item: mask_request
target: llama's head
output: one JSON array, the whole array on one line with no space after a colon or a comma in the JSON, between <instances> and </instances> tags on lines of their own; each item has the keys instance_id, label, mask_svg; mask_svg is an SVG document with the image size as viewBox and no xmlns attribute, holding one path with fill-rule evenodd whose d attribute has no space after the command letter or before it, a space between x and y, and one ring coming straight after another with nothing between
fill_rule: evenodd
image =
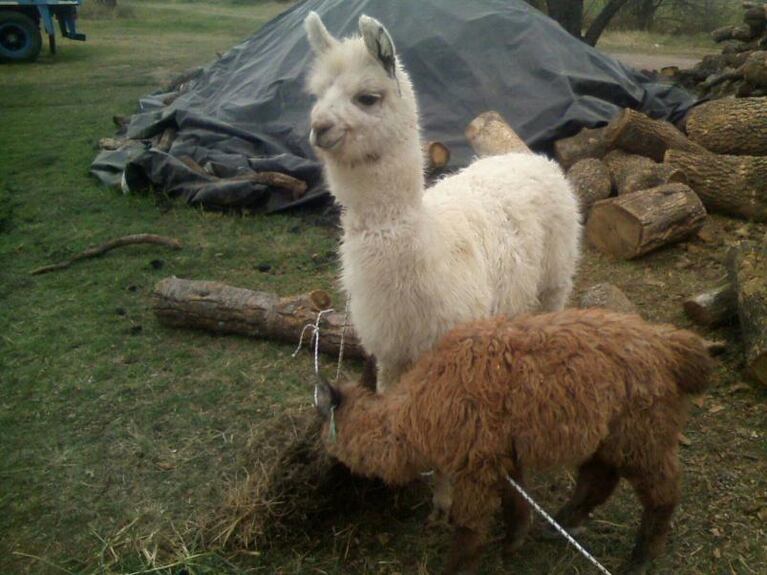
<instances>
[{"instance_id":1,"label":"llama's head","mask_svg":"<svg viewBox=\"0 0 767 575\"><path fill-rule=\"evenodd\" d=\"M404 143L418 141L418 126L416 102L411 83L406 73L398 61L391 37L380 22L364 15L359 20L359 36L338 40L330 34L316 13L311 12L304 22L309 42L316 56L308 81L308 89L317 99L311 113L310 142L322 160L349 165L376 162L392 150L402 149Z\"/></svg>"}]
</instances>

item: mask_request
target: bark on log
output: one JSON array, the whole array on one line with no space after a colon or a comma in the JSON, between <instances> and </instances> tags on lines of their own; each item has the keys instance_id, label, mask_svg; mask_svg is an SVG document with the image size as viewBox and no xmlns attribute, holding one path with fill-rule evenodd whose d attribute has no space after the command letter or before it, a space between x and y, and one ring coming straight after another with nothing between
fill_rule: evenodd
<instances>
[{"instance_id":1,"label":"bark on log","mask_svg":"<svg viewBox=\"0 0 767 575\"><path fill-rule=\"evenodd\" d=\"M767 155L767 98L728 98L706 102L692 109L686 118L686 127L689 138L712 152L733 155Z\"/></svg>"},{"instance_id":2,"label":"bark on log","mask_svg":"<svg viewBox=\"0 0 767 575\"><path fill-rule=\"evenodd\" d=\"M330 308L331 302L327 293L319 290L308 294L282 298L271 292L260 292L229 286L219 282L186 280L172 277L160 281L155 287L152 299L152 308L159 321L168 326L201 329L218 333L230 333L283 341L295 346L305 325L316 321L318 311ZM344 313L331 312L322 315L319 351L337 356L344 327ZM344 357L363 357L363 350L351 325L347 325L344 337ZM305 349L311 349L309 329L304 336Z\"/></svg>"},{"instance_id":3,"label":"bark on log","mask_svg":"<svg viewBox=\"0 0 767 575\"><path fill-rule=\"evenodd\" d=\"M167 153L170 149L175 139L177 134L177 130L173 127L169 127L164 130L157 143L156 149L162 152L166 152Z\"/></svg>"},{"instance_id":4,"label":"bark on log","mask_svg":"<svg viewBox=\"0 0 767 575\"><path fill-rule=\"evenodd\" d=\"M568 169L581 160L589 158L601 158L607 153L608 149L604 136L606 127L599 128L583 128L577 135L570 137L561 139L555 142L554 147L555 159L564 169Z\"/></svg>"},{"instance_id":5,"label":"bark on log","mask_svg":"<svg viewBox=\"0 0 767 575\"><path fill-rule=\"evenodd\" d=\"M618 258L632 259L658 248L681 240L694 233L702 226L706 216L705 208L693 191L687 185L676 183L600 201L593 205L586 227L586 234L591 244L601 251Z\"/></svg>"},{"instance_id":6,"label":"bark on log","mask_svg":"<svg viewBox=\"0 0 767 575\"><path fill-rule=\"evenodd\" d=\"M683 308L688 317L698 324L707 327L713 327L733 321L737 316L737 301L736 292L729 281L711 290L696 295L683 302Z\"/></svg>"},{"instance_id":7,"label":"bark on log","mask_svg":"<svg viewBox=\"0 0 767 575\"><path fill-rule=\"evenodd\" d=\"M712 31L710 35L713 41L717 43L727 40L732 39L733 30L736 26L730 25L728 26L721 27Z\"/></svg>"},{"instance_id":8,"label":"bark on log","mask_svg":"<svg viewBox=\"0 0 767 575\"><path fill-rule=\"evenodd\" d=\"M706 153L705 148L692 142L671 123L652 119L641 113L627 108L622 111L620 115L611 121L606 130L605 139L609 149L619 148L628 152L648 157L658 162L663 162L664 154L668 149L678 149Z\"/></svg>"},{"instance_id":9,"label":"bark on log","mask_svg":"<svg viewBox=\"0 0 767 575\"><path fill-rule=\"evenodd\" d=\"M567 178L573 187L579 199L581 215L584 221L589 210L596 201L610 197L612 189L612 181L608 168L601 160L594 158L587 158L576 163L567 171Z\"/></svg>"},{"instance_id":10,"label":"bark on log","mask_svg":"<svg viewBox=\"0 0 767 575\"><path fill-rule=\"evenodd\" d=\"M128 140L126 138L118 137L106 137L100 139L98 144L100 149L109 151L118 150L127 144Z\"/></svg>"},{"instance_id":11,"label":"bark on log","mask_svg":"<svg viewBox=\"0 0 767 575\"><path fill-rule=\"evenodd\" d=\"M580 298L579 305L580 308L591 308L598 307L622 313L638 313L637 308L619 288L612 284L608 283L600 283L592 286L585 291Z\"/></svg>"},{"instance_id":12,"label":"bark on log","mask_svg":"<svg viewBox=\"0 0 767 575\"><path fill-rule=\"evenodd\" d=\"M466 136L475 152L480 156L487 156L500 155L512 152L527 153L532 153L530 149L498 112L490 111L481 114L471 121L465 131Z\"/></svg>"},{"instance_id":13,"label":"bark on log","mask_svg":"<svg viewBox=\"0 0 767 575\"><path fill-rule=\"evenodd\" d=\"M767 385L767 244L763 243L744 242L734 249L729 258L730 277L737 294L738 316L745 346L747 369L761 385Z\"/></svg>"},{"instance_id":14,"label":"bark on log","mask_svg":"<svg viewBox=\"0 0 767 575\"><path fill-rule=\"evenodd\" d=\"M767 51L763 50L760 50L750 53L744 64L740 67L744 80L756 88L762 88L767 87Z\"/></svg>"},{"instance_id":15,"label":"bark on log","mask_svg":"<svg viewBox=\"0 0 767 575\"><path fill-rule=\"evenodd\" d=\"M682 171L686 176L690 186L695 191L709 211L720 212L757 221L767 221L767 157L722 155L707 153L703 155L679 150L668 150L665 163Z\"/></svg>"},{"instance_id":16,"label":"bark on log","mask_svg":"<svg viewBox=\"0 0 767 575\"><path fill-rule=\"evenodd\" d=\"M736 40L749 41L753 39L756 35L753 31L751 26L744 24L733 27L732 38Z\"/></svg>"},{"instance_id":17,"label":"bark on log","mask_svg":"<svg viewBox=\"0 0 767 575\"><path fill-rule=\"evenodd\" d=\"M621 150L613 150L605 156L604 161L610 171L613 183L618 195L622 195L652 188L671 183L687 183L685 176L681 171L666 165L657 163L647 157L626 153Z\"/></svg>"}]
</instances>

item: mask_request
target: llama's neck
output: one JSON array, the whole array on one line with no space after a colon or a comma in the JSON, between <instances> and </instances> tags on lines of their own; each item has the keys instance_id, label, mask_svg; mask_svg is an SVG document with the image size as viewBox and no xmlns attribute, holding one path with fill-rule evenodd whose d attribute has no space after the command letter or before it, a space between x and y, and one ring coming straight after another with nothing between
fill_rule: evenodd
<instances>
[{"instance_id":1,"label":"llama's neck","mask_svg":"<svg viewBox=\"0 0 767 575\"><path fill-rule=\"evenodd\" d=\"M333 194L344 209L343 222L347 232L356 229L367 229L388 225L419 211L422 205L424 186L424 170L422 153L418 137L415 133L412 140L383 156L354 164L330 163L326 166L326 174Z\"/></svg>"},{"instance_id":2,"label":"llama's neck","mask_svg":"<svg viewBox=\"0 0 767 575\"><path fill-rule=\"evenodd\" d=\"M335 437L330 436L329 424L325 426L325 444L330 454L336 457L350 468L355 473L371 477L378 477L390 484L403 484L414 480L420 471L425 471L424 465L394 420L400 410L391 403L399 400L393 392L387 396L377 395L365 389L357 387L348 390L341 405L334 416L335 430Z\"/></svg>"}]
</instances>

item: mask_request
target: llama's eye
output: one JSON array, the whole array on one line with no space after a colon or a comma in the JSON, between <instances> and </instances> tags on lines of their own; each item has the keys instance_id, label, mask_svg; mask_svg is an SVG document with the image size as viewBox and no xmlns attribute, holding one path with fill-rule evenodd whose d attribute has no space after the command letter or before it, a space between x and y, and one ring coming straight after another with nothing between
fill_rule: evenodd
<instances>
[{"instance_id":1,"label":"llama's eye","mask_svg":"<svg viewBox=\"0 0 767 575\"><path fill-rule=\"evenodd\" d=\"M364 107L368 107L372 106L377 103L381 100L381 96L377 94L362 93L355 96L355 102L360 105Z\"/></svg>"}]
</instances>

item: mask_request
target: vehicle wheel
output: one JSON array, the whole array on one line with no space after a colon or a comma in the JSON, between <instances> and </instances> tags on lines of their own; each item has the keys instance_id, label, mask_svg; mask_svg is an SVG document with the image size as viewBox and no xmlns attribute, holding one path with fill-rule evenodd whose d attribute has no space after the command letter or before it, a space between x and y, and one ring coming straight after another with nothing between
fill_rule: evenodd
<instances>
[{"instance_id":1,"label":"vehicle wheel","mask_svg":"<svg viewBox=\"0 0 767 575\"><path fill-rule=\"evenodd\" d=\"M10 11L0 11L0 60L11 61L31 61L37 58L40 52L42 44L42 37L37 23L31 18L23 13Z\"/></svg>"}]
</instances>

